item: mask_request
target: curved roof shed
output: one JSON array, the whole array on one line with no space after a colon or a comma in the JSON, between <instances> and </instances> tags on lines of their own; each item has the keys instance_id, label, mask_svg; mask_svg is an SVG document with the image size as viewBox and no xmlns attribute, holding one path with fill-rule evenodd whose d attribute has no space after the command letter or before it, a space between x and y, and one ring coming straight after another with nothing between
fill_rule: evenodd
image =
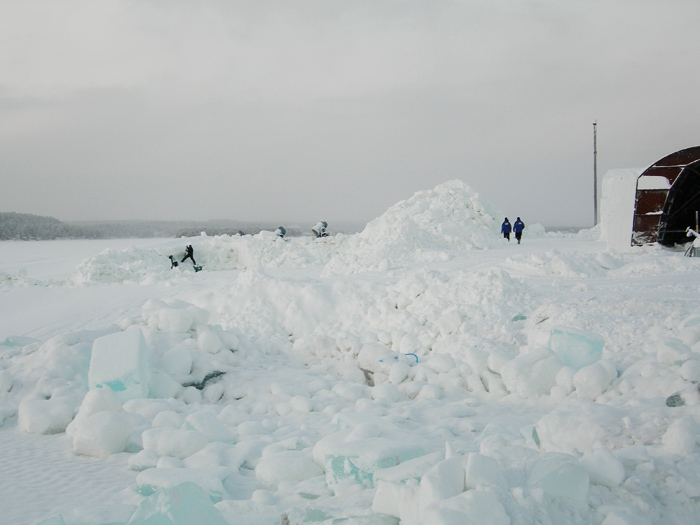
<instances>
[{"instance_id":1,"label":"curved roof shed","mask_svg":"<svg viewBox=\"0 0 700 525\"><path fill-rule=\"evenodd\" d=\"M673 153L661 159L645 170L637 180L633 229L631 245L651 244L656 242L668 246L689 242L685 232L688 227L696 228L696 212L700 210L700 145Z\"/></svg>"}]
</instances>

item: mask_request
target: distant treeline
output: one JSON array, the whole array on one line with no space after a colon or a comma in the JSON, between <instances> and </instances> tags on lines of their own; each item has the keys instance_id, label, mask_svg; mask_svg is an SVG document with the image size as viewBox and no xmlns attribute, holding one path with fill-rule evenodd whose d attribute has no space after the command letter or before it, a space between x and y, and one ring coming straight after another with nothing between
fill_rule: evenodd
<instances>
[{"instance_id":1,"label":"distant treeline","mask_svg":"<svg viewBox=\"0 0 700 525\"><path fill-rule=\"evenodd\" d=\"M223 235L256 234L263 230L273 231L280 225L226 220L199 221L97 221L63 222L51 217L11 212L0 212L0 240L42 240L67 239L147 238L184 237L198 236L203 232L210 236ZM285 226L288 236L298 236L303 234L303 229L296 226Z\"/></svg>"}]
</instances>

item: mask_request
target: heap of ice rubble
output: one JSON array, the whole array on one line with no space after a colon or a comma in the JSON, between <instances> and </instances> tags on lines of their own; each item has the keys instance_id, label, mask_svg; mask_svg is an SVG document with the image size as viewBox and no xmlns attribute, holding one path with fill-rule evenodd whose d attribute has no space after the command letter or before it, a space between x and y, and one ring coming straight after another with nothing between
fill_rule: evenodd
<instances>
[{"instance_id":1,"label":"heap of ice rubble","mask_svg":"<svg viewBox=\"0 0 700 525\"><path fill-rule=\"evenodd\" d=\"M497 245L499 223L490 207L465 185L454 181L398 204L356 236L319 243L304 239L291 242L263 239L202 239L196 249L206 253L207 268L241 270L226 290L206 291L192 302L148 300L138 316L102 330L68 333L44 342L5 345L0 363L0 422L17 414L19 429L29 433L67 433L77 454L100 457L127 452L141 501L127 505L128 524L144 524L167 518L176 523L307 523L415 524L567 522L639 525L670 517L664 507L685 518L699 515L692 498L700 498L695 421L689 415L673 419L662 402L639 408L633 400L686 390L700 379L700 316L691 314L648 332L639 353L613 354L602 334L580 328L613 313L616 304L597 304L599 315L581 306L573 315L502 268L450 269L439 265L460 251ZM516 264L551 276L580 277L616 271L623 275L637 261L609 256L552 254L547 262L524 255ZM102 281L90 268L111 279L124 259L140 260L132 253L106 253L79 268L76 282ZM294 266L318 269L302 277L274 277L260 268ZM348 280L342 276L392 269L396 272ZM619 347L621 339L614 326L600 325ZM642 317L645 305L630 303L628 314ZM162 253L129 266L155 265ZM700 405L700 396L687 396L686 409ZM693 454L692 464L679 460Z\"/></svg>"}]
</instances>

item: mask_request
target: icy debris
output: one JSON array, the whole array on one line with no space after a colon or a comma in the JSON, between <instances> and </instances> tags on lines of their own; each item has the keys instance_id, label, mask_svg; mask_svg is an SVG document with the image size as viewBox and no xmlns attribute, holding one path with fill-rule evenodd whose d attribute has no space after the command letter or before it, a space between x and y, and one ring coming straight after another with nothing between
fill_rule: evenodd
<instances>
[{"instance_id":1,"label":"icy debris","mask_svg":"<svg viewBox=\"0 0 700 525\"><path fill-rule=\"evenodd\" d=\"M149 395L154 398L161 398L165 399L174 398L180 394L183 389L183 385L174 380L170 375L163 371L158 369L152 370L149 385Z\"/></svg>"},{"instance_id":2,"label":"icy debris","mask_svg":"<svg viewBox=\"0 0 700 525\"><path fill-rule=\"evenodd\" d=\"M396 466L375 471L374 476L375 483L381 480L395 482L406 482L411 479L416 482L420 482L422 475L443 459L441 452L434 452L409 460L405 461Z\"/></svg>"},{"instance_id":3,"label":"icy debris","mask_svg":"<svg viewBox=\"0 0 700 525\"><path fill-rule=\"evenodd\" d=\"M25 400L19 404L18 413L18 428L26 433L37 434L56 434L64 431L73 418L73 408L70 402L65 399L53 399L37 399Z\"/></svg>"},{"instance_id":4,"label":"icy debris","mask_svg":"<svg viewBox=\"0 0 700 525\"><path fill-rule=\"evenodd\" d=\"M142 320L151 328L166 332L186 333L198 325L205 325L208 321L209 313L205 310L199 308L185 302L177 301L170 303L166 303L157 299L150 299L142 306Z\"/></svg>"},{"instance_id":5,"label":"icy debris","mask_svg":"<svg viewBox=\"0 0 700 525\"><path fill-rule=\"evenodd\" d=\"M607 448L602 446L585 455L579 460L581 464L587 471L592 484L602 485L611 488L620 486L625 479L626 474L625 469L621 461Z\"/></svg>"},{"instance_id":6,"label":"icy debris","mask_svg":"<svg viewBox=\"0 0 700 525\"><path fill-rule=\"evenodd\" d=\"M418 457L425 454L421 446L411 443L405 443L397 442L386 438L376 437L361 441L343 443L330 453L326 454L325 469L328 483L332 485L344 479L351 479L358 483L366 484L371 487L373 483L373 474L376 470L397 465L404 461Z\"/></svg>"},{"instance_id":7,"label":"icy debris","mask_svg":"<svg viewBox=\"0 0 700 525\"><path fill-rule=\"evenodd\" d=\"M224 525L228 523L214 505L206 491L195 483L187 481L170 488L162 489L141 502L136 511L128 522L128 525L165 525L169 524L176 525L194 524L201 525Z\"/></svg>"},{"instance_id":8,"label":"icy debris","mask_svg":"<svg viewBox=\"0 0 700 525\"><path fill-rule=\"evenodd\" d=\"M691 359L684 362L681 366L681 377L687 381L691 382L696 383L700 382L700 361L695 359Z\"/></svg>"},{"instance_id":9,"label":"icy debris","mask_svg":"<svg viewBox=\"0 0 700 525\"><path fill-rule=\"evenodd\" d=\"M143 432L142 436L144 449L152 449L159 457L168 456L175 457L179 459L184 459L205 447L209 441L205 435L199 432L192 430L186 430L167 428L152 428Z\"/></svg>"},{"instance_id":10,"label":"icy debris","mask_svg":"<svg viewBox=\"0 0 700 525\"><path fill-rule=\"evenodd\" d=\"M24 336L20 336L10 335L1 343L4 346L16 348L21 348L27 345L41 343L38 339L33 338Z\"/></svg>"},{"instance_id":11,"label":"icy debris","mask_svg":"<svg viewBox=\"0 0 700 525\"><path fill-rule=\"evenodd\" d=\"M140 472L150 468L155 468L158 462L159 458L155 451L148 449L144 449L135 454L131 455L129 458L129 468L133 471Z\"/></svg>"},{"instance_id":12,"label":"icy debris","mask_svg":"<svg viewBox=\"0 0 700 525\"><path fill-rule=\"evenodd\" d=\"M223 344L221 340L215 333L210 330L202 330L198 335L197 339L197 343L200 350L212 354L216 354L223 348Z\"/></svg>"},{"instance_id":13,"label":"icy debris","mask_svg":"<svg viewBox=\"0 0 700 525\"><path fill-rule=\"evenodd\" d=\"M166 351L163 357L163 366L166 372L172 376L185 375L191 374L193 361L190 348L184 344L180 344Z\"/></svg>"},{"instance_id":14,"label":"icy debris","mask_svg":"<svg viewBox=\"0 0 700 525\"><path fill-rule=\"evenodd\" d=\"M106 457L112 454L123 452L127 447L133 430L133 426L127 413L123 411L120 399L111 389L90 390L84 397L77 415L66 429L66 434L72 438L74 451L78 454L96 457Z\"/></svg>"},{"instance_id":15,"label":"icy debris","mask_svg":"<svg viewBox=\"0 0 700 525\"><path fill-rule=\"evenodd\" d=\"M102 411L80 419L76 424L73 434L73 449L78 454L96 457L104 457L124 451L128 444L133 429L128 419L123 413L107 411Z\"/></svg>"},{"instance_id":16,"label":"icy debris","mask_svg":"<svg viewBox=\"0 0 700 525\"><path fill-rule=\"evenodd\" d=\"M662 442L669 454L677 454L685 457L690 455L695 451L697 442L698 428L697 424L689 417L685 416L673 421L669 426L662 438Z\"/></svg>"},{"instance_id":17,"label":"icy debris","mask_svg":"<svg viewBox=\"0 0 700 525\"><path fill-rule=\"evenodd\" d=\"M628 414L625 410L595 402L582 398L570 397L554 409L542 416L535 426L541 443L541 450L548 452L561 452L573 455L584 454L594 450L601 442L610 447L610 443L617 443L621 446L628 445L629 431L622 423Z\"/></svg>"},{"instance_id":18,"label":"icy debris","mask_svg":"<svg viewBox=\"0 0 700 525\"><path fill-rule=\"evenodd\" d=\"M219 420L214 412L210 410L200 410L189 415L185 420L184 429L196 431L207 437L210 442L221 442L231 444L236 441L231 431Z\"/></svg>"},{"instance_id":19,"label":"icy debris","mask_svg":"<svg viewBox=\"0 0 700 525\"><path fill-rule=\"evenodd\" d=\"M657 359L659 363L666 366L680 365L692 357L691 349L679 339L670 337L664 339L663 343L657 351Z\"/></svg>"},{"instance_id":20,"label":"icy debris","mask_svg":"<svg viewBox=\"0 0 700 525\"><path fill-rule=\"evenodd\" d=\"M267 457L263 457L258 463L255 468L256 477L262 486L272 489L276 489L279 484L284 481L289 481L298 482L318 476L323 476L323 470L315 463L310 458L308 453L301 451L284 451Z\"/></svg>"},{"instance_id":21,"label":"icy debris","mask_svg":"<svg viewBox=\"0 0 700 525\"><path fill-rule=\"evenodd\" d=\"M591 365L584 367L577 371L573 377L573 384L576 390L577 396L592 400L594 400L606 391L611 384L617 377L617 371L614 363L609 360L602 360Z\"/></svg>"},{"instance_id":22,"label":"icy debris","mask_svg":"<svg viewBox=\"0 0 700 525\"><path fill-rule=\"evenodd\" d=\"M589 486L589 476L588 472L575 457L567 454L549 453L540 457L531 472L527 485L530 490L540 488L548 495L582 503L586 502Z\"/></svg>"},{"instance_id":23,"label":"icy debris","mask_svg":"<svg viewBox=\"0 0 700 525\"><path fill-rule=\"evenodd\" d=\"M380 480L377 484L375 495L372 502L372 510L379 515L385 515L401 519L401 523L411 524L416 523L419 515L419 493L420 488L415 482L411 484L405 484L388 481Z\"/></svg>"},{"instance_id":24,"label":"icy debris","mask_svg":"<svg viewBox=\"0 0 700 525\"><path fill-rule=\"evenodd\" d=\"M324 437L315 444L313 451L313 458L316 463L323 466L326 474L327 483L332 486L343 480L349 480L372 487L374 474L377 470L395 466L401 463L425 455L423 448L418 444L382 437L380 428L370 424L361 424L352 431L343 431Z\"/></svg>"},{"instance_id":25,"label":"icy debris","mask_svg":"<svg viewBox=\"0 0 700 525\"><path fill-rule=\"evenodd\" d=\"M613 510L607 514L601 525L652 525L652 522L645 517L635 512L627 512L620 510Z\"/></svg>"},{"instance_id":26,"label":"icy debris","mask_svg":"<svg viewBox=\"0 0 700 525\"><path fill-rule=\"evenodd\" d=\"M151 374L150 359L150 354L140 327L133 326L124 331L97 338L93 344L88 376L89 385L91 389L108 388L115 392L122 401L138 398L146 398L149 394L149 383Z\"/></svg>"},{"instance_id":27,"label":"icy debris","mask_svg":"<svg viewBox=\"0 0 700 525\"><path fill-rule=\"evenodd\" d=\"M178 485L189 481L197 484L206 492L212 502L216 503L222 500L225 491L222 480L231 473L231 469L223 467L213 467L211 468L150 468L139 473L136 478L137 491L144 496L150 496L161 490L174 488Z\"/></svg>"},{"instance_id":28,"label":"icy debris","mask_svg":"<svg viewBox=\"0 0 700 525\"><path fill-rule=\"evenodd\" d=\"M451 458L445 459L434 466L422 476L420 483L420 490L419 505L421 510L431 505L462 493L465 489L465 471L463 457L456 456Z\"/></svg>"},{"instance_id":29,"label":"icy debris","mask_svg":"<svg viewBox=\"0 0 700 525\"><path fill-rule=\"evenodd\" d=\"M569 366L577 370L594 363L601 359L604 343L604 339L597 334L592 332L563 326L555 326L551 328L548 346L561 360L565 366Z\"/></svg>"},{"instance_id":30,"label":"icy debris","mask_svg":"<svg viewBox=\"0 0 700 525\"><path fill-rule=\"evenodd\" d=\"M12 374L9 370L0 370L0 393L4 393L9 392L12 388L14 381Z\"/></svg>"},{"instance_id":31,"label":"icy debris","mask_svg":"<svg viewBox=\"0 0 700 525\"><path fill-rule=\"evenodd\" d=\"M406 521L407 525L413 524L450 525L475 524L504 525L511 525L511 519L496 493L488 490L470 490L448 499L443 500L426 508L419 521Z\"/></svg>"},{"instance_id":32,"label":"icy debris","mask_svg":"<svg viewBox=\"0 0 700 525\"><path fill-rule=\"evenodd\" d=\"M466 488L473 489L483 486L494 486L505 489L507 485L502 469L497 460L478 453L468 453L465 472L465 482Z\"/></svg>"},{"instance_id":33,"label":"icy debris","mask_svg":"<svg viewBox=\"0 0 700 525\"><path fill-rule=\"evenodd\" d=\"M556 383L557 375L563 366L561 360L547 348L542 347L521 355L507 362L501 366L501 377L506 388L512 393L516 393L525 398L548 393Z\"/></svg>"}]
</instances>

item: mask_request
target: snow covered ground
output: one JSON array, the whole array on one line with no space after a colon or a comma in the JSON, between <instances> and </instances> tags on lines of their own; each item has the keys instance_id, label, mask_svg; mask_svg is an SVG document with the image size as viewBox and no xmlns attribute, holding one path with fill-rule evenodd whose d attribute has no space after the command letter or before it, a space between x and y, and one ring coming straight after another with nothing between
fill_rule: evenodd
<instances>
[{"instance_id":1,"label":"snow covered ground","mask_svg":"<svg viewBox=\"0 0 700 525\"><path fill-rule=\"evenodd\" d=\"M682 253L650 246L614 253L593 230L575 235L547 234L539 225L528 225L521 246L498 235L503 216L464 184L454 180L396 204L358 235L280 239L270 235L147 240L2 242L0 262L0 522L60 524L146 523L163 513L179 517L177 523L295 524L308 523L345 524L584 523L627 524L700 522L700 456L697 442L700 408L700 264ZM193 244L200 273L187 263L171 270L167 255L180 255L186 244Z\"/></svg>"}]
</instances>

